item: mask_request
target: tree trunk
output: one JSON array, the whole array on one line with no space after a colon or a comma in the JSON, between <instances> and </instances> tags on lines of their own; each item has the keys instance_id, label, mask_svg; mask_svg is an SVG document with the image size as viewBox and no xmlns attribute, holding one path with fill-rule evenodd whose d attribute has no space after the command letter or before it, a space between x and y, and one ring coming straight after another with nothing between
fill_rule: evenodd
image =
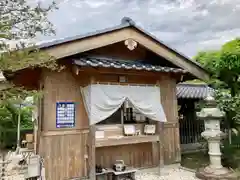
<instances>
[{"instance_id":1,"label":"tree trunk","mask_svg":"<svg viewBox=\"0 0 240 180\"><path fill-rule=\"evenodd\" d=\"M233 123L232 122L234 117L236 113L232 111L231 111L227 113L227 117L228 129L228 138L230 146L232 143L232 128L235 128L233 127L232 126ZM232 87L231 90L231 94L232 98L235 97L236 93L235 87Z\"/></svg>"},{"instance_id":2,"label":"tree trunk","mask_svg":"<svg viewBox=\"0 0 240 180\"><path fill-rule=\"evenodd\" d=\"M228 137L230 146L232 143L232 130L230 128L228 131Z\"/></svg>"}]
</instances>

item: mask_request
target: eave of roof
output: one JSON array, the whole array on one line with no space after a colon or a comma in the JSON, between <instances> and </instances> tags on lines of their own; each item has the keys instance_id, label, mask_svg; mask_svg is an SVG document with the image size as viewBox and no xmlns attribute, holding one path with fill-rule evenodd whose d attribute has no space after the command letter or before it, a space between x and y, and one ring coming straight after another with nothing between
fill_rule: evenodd
<instances>
[{"instance_id":1,"label":"eave of roof","mask_svg":"<svg viewBox=\"0 0 240 180\"><path fill-rule=\"evenodd\" d=\"M89 56L85 56L74 59L73 60L73 64L86 67L87 66L92 67L96 67L113 68L120 69L118 68L129 70L141 70L157 72L176 73L183 73L181 74L187 73L187 71L183 69L180 68L164 67L156 65L149 64L148 62L139 60L131 61L133 60L125 60L107 57Z\"/></svg>"},{"instance_id":2,"label":"eave of roof","mask_svg":"<svg viewBox=\"0 0 240 180\"><path fill-rule=\"evenodd\" d=\"M176 88L177 94L177 98L180 99L197 99L202 100L206 98L209 94L212 95L213 95L214 91L215 90L206 85L208 84L192 84L181 83L177 84L177 90Z\"/></svg>"},{"instance_id":3,"label":"eave of roof","mask_svg":"<svg viewBox=\"0 0 240 180\"><path fill-rule=\"evenodd\" d=\"M38 45L38 48L42 49L47 48L54 46L59 45L66 43L68 43L74 41L80 40L85 38L89 38L90 37L107 33L113 31L119 30L124 28L132 26L130 24L124 23L126 24L121 24L113 27L107 28L100 30L98 30L93 32L85 33L87 34L78 35L70 37L62 38L58 40L54 40L49 42L45 42Z\"/></svg>"},{"instance_id":4,"label":"eave of roof","mask_svg":"<svg viewBox=\"0 0 240 180\"><path fill-rule=\"evenodd\" d=\"M79 35L71 37L64 38L62 39L44 43L39 45L38 47L41 49L48 48L54 46L59 45L70 42L75 41L94 36L103 34L114 31L129 27L132 27L153 39L155 41L164 47L168 50L174 53L178 56L189 62L194 65L198 67L204 71L209 74L209 72L205 69L198 63L192 60L176 50L176 49L171 48L167 45L161 41L156 37L151 34L135 24L135 22L131 19L127 17L124 17L121 24L113 27L95 31L96 32L87 33L83 35Z\"/></svg>"}]
</instances>

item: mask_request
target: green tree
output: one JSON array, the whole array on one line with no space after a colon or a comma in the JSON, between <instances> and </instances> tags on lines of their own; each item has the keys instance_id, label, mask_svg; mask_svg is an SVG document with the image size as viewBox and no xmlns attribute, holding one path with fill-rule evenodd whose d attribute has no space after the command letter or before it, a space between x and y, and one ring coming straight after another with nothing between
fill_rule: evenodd
<instances>
[{"instance_id":1,"label":"green tree","mask_svg":"<svg viewBox=\"0 0 240 180\"><path fill-rule=\"evenodd\" d=\"M2 71L10 73L23 68L41 66L39 67L46 67L53 70L58 69L58 66L54 59L48 55L38 49L33 42L38 34L47 35L54 34L53 26L51 22L48 21L47 16L50 11L56 9L56 5L54 2L47 6L43 6L40 2L36 4L34 1L22 0L1 0L0 3L0 71ZM22 93L23 89L20 88L13 87L5 91L1 91L0 99L6 99L13 95L14 96L18 95ZM28 91L24 91L23 96L25 97ZM13 49L11 46L11 44L17 44Z\"/></svg>"},{"instance_id":2,"label":"green tree","mask_svg":"<svg viewBox=\"0 0 240 180\"><path fill-rule=\"evenodd\" d=\"M13 103L6 101L2 101L5 102L0 104L0 135L1 133L0 140L0 148L8 148L15 147L16 145L17 139L18 119L20 113L20 135L27 131L27 132L31 132L33 128L32 115L32 111L31 107L24 107L20 108L14 104L11 104Z\"/></svg>"},{"instance_id":3,"label":"green tree","mask_svg":"<svg viewBox=\"0 0 240 180\"><path fill-rule=\"evenodd\" d=\"M58 70L59 67L54 58L39 50L37 46L33 43L37 35L50 35L54 34L53 24L47 20L49 12L56 9L56 4L53 2L46 5L41 4L41 2L25 0L0 0L0 71L9 74L13 73L16 71L26 68L30 68L41 67L48 68L52 70ZM27 96L33 96L38 98L41 92L37 91L30 91L23 88L12 85L12 86L0 91L0 128L3 127L9 129L14 129L16 134L17 119L18 109L13 105L22 103ZM31 126L31 122L29 122L30 109L25 108L21 110L21 124L25 127Z\"/></svg>"},{"instance_id":4,"label":"green tree","mask_svg":"<svg viewBox=\"0 0 240 180\"><path fill-rule=\"evenodd\" d=\"M214 51L201 52L194 58L211 72L211 79L208 83L212 85L216 90L216 99L220 108L226 112L226 119L225 124L229 130L229 139L231 144L231 133L233 130L236 134L239 129L240 121L240 61L240 39L236 39L226 43L218 50Z\"/></svg>"},{"instance_id":5,"label":"green tree","mask_svg":"<svg viewBox=\"0 0 240 180\"><path fill-rule=\"evenodd\" d=\"M8 103L4 103L0 104L0 126L4 128L17 130L17 126L18 118L19 112L21 116L21 128L33 128L31 117L32 117L32 111L31 107L24 107L20 108L9 102Z\"/></svg>"}]
</instances>

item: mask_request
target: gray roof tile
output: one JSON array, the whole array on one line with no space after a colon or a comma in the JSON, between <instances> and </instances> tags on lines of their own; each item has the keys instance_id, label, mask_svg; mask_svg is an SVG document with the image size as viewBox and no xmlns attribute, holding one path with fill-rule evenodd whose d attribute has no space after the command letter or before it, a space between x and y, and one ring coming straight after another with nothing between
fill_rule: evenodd
<instances>
[{"instance_id":1,"label":"gray roof tile","mask_svg":"<svg viewBox=\"0 0 240 180\"><path fill-rule=\"evenodd\" d=\"M203 99L207 97L207 96L209 92L212 96L214 92L214 90L213 89L209 87L205 84L189 84L181 83L177 85L177 98L188 99Z\"/></svg>"},{"instance_id":2,"label":"gray roof tile","mask_svg":"<svg viewBox=\"0 0 240 180\"><path fill-rule=\"evenodd\" d=\"M179 68L164 67L150 64L147 62L143 60L134 61L130 60L125 60L107 57L91 56L85 56L73 59L73 64L86 67L88 66L91 67L99 67L112 68L121 69L119 68L130 70L128 69L137 70L142 70L160 72L184 73L188 72L184 70ZM180 83L178 84L177 85L177 98L180 99L203 99L207 97L208 93L212 94L214 91L213 89L209 87L205 84L192 84Z\"/></svg>"},{"instance_id":3,"label":"gray roof tile","mask_svg":"<svg viewBox=\"0 0 240 180\"><path fill-rule=\"evenodd\" d=\"M88 56L84 56L79 58L73 59L73 63L80 66L100 67L110 68L114 68L118 69L120 68L130 70L130 69L135 70L142 70L159 72L163 72L182 73L187 73L187 71L180 68L164 67L150 64L145 61L141 60L136 61L130 60L125 60L113 58L105 57Z\"/></svg>"},{"instance_id":4,"label":"gray roof tile","mask_svg":"<svg viewBox=\"0 0 240 180\"><path fill-rule=\"evenodd\" d=\"M177 49L169 48L171 47L161 41L156 37L151 34L140 27L136 25L136 24L132 19L128 17L124 17L121 21L121 24L110 28L107 28L93 32L84 34L85 35L79 35L71 37L64 38L62 39L49 42L41 43L43 44L38 45L38 48L42 49L43 48L47 48L53 46L59 45L65 43L66 43L91 37L93 36L102 34L117 30L119 30L128 27L132 27L145 34L163 46L170 51L181 57L185 60L197 66L203 70L207 72L198 62L192 60L176 50Z\"/></svg>"}]
</instances>

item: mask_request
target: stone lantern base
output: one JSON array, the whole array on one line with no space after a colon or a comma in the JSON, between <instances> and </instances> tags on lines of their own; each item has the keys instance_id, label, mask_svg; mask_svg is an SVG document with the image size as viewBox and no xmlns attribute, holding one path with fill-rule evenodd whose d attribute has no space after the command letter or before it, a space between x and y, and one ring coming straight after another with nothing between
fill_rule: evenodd
<instances>
[{"instance_id":1,"label":"stone lantern base","mask_svg":"<svg viewBox=\"0 0 240 180\"><path fill-rule=\"evenodd\" d=\"M232 171L228 169L223 167L218 169L213 169L209 167L207 167L199 169L196 173L196 177L200 179L207 180L238 180L240 177L237 175Z\"/></svg>"}]
</instances>

